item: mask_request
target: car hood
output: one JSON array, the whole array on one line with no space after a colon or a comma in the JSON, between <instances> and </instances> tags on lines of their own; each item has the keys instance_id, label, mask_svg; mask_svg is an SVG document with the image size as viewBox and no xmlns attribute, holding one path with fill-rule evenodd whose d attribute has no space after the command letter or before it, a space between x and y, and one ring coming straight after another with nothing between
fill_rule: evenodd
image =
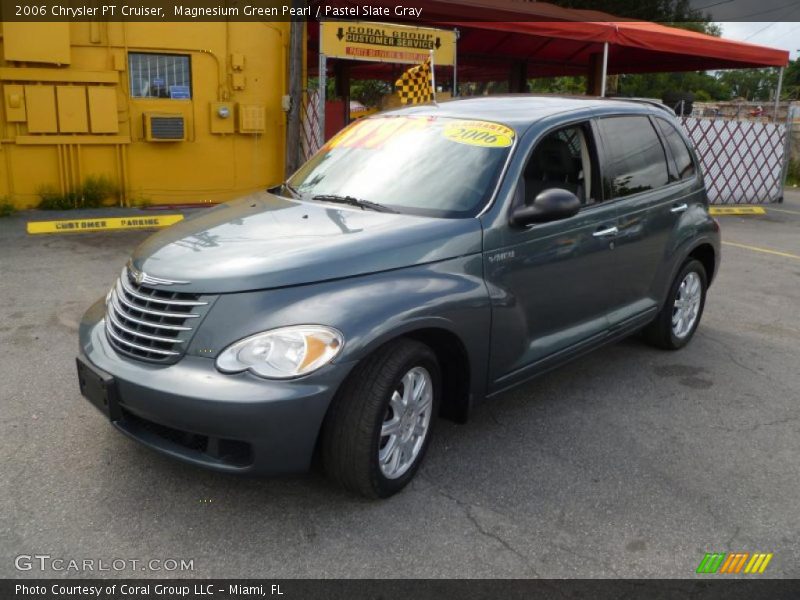
<instances>
[{"instance_id":1,"label":"car hood","mask_svg":"<svg viewBox=\"0 0 800 600\"><path fill-rule=\"evenodd\" d=\"M482 242L481 227L478 219L441 219L371 211L329 203L300 201L261 192L201 212L148 238L133 252L132 265L153 277L186 282L179 287L181 292L220 293L290 286L372 273L427 263L480 252Z\"/></svg>"}]
</instances>

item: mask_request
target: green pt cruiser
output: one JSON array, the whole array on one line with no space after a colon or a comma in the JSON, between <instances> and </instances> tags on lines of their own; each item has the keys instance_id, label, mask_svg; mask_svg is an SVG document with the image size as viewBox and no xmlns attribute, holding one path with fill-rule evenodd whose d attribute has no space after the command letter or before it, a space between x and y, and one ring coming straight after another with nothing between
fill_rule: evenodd
<instances>
[{"instance_id":1,"label":"green pt cruiser","mask_svg":"<svg viewBox=\"0 0 800 600\"><path fill-rule=\"evenodd\" d=\"M135 251L107 295L88 310L81 321L78 372L82 393L124 434L160 452L185 462L231 473L271 475L307 470L316 456L328 475L352 491L371 497L387 497L405 487L423 461L437 417L465 421L472 406L589 351L640 331L654 345L674 351L689 343L702 317L707 290L721 261L719 225L711 217L698 159L674 118L664 107L646 102L522 96L476 98L400 109L356 122L331 140L284 184L205 211L147 239Z\"/></svg>"}]
</instances>

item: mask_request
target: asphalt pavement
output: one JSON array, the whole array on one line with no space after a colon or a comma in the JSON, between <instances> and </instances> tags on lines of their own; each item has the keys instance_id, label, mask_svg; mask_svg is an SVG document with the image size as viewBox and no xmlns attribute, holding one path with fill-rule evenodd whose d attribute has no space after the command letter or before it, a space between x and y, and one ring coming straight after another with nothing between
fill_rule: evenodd
<instances>
[{"instance_id":1,"label":"asphalt pavement","mask_svg":"<svg viewBox=\"0 0 800 600\"><path fill-rule=\"evenodd\" d=\"M132 248L149 234L137 231L43 236L26 236L25 220L49 216L30 212L0 220L0 440L0 577L106 576L257 577L692 577L705 552L769 552L775 554L764 576L800 578L800 194L788 193L786 202L768 208L766 216L720 217L725 244L721 271L710 291L703 321L694 341L681 352L658 351L633 338L594 353L480 407L465 426L439 420L430 451L417 478L406 491L386 501L365 502L337 489L318 474L274 480L236 478L190 467L151 452L119 434L79 395L74 366L79 315L110 287ZM71 560L192 560L193 571L131 570L95 572L16 570L15 557L36 554Z\"/></svg>"}]
</instances>

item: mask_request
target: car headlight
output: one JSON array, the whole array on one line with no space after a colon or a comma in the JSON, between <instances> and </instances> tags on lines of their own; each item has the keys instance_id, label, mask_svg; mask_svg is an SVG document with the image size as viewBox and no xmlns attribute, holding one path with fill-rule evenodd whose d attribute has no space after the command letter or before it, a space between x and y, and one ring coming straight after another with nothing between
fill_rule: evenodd
<instances>
[{"instance_id":1,"label":"car headlight","mask_svg":"<svg viewBox=\"0 0 800 600\"><path fill-rule=\"evenodd\" d=\"M247 370L262 377L274 379L288 379L308 374L327 364L336 357L344 346L344 338L340 332L332 328L319 325L298 325L276 329L253 335L238 341L226 348L216 360L217 367L221 372L236 373Z\"/></svg>"}]
</instances>

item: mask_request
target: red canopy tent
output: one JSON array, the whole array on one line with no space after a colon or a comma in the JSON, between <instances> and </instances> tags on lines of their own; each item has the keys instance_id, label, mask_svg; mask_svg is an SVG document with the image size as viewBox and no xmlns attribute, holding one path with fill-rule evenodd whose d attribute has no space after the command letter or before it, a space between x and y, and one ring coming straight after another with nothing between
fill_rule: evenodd
<instances>
[{"instance_id":1,"label":"red canopy tent","mask_svg":"<svg viewBox=\"0 0 800 600\"><path fill-rule=\"evenodd\" d=\"M422 20L414 20L412 24L458 29L461 35L458 44L458 76L460 80L502 80L509 76L510 68L522 69L528 77L563 75L593 74L599 70L601 56L607 51L607 74L685 71L758 67L784 67L790 58L787 51L734 41L649 22L627 20L597 11L565 9L548 3L511 0L417 0L409 4L423 9ZM353 77L392 77L395 71L389 65L370 64L354 67ZM311 24L309 34L312 51L318 38L318 28ZM397 4L392 0L373 0L372 5L392 7ZM339 0L338 5L357 6L358 0ZM317 65L316 56L309 56L309 64L313 71Z\"/></svg>"},{"instance_id":2,"label":"red canopy tent","mask_svg":"<svg viewBox=\"0 0 800 600\"><path fill-rule=\"evenodd\" d=\"M783 69L788 63L789 55L787 51L734 41L649 22L627 20L599 11L566 9L543 2L522 2L518 0L405 0L404 5L423 9L422 18L404 20L418 26L458 29L457 68L436 68L436 82L471 81L509 81L509 92L525 91L528 78L562 75L586 75L588 94L605 96L607 74L689 71L762 67L781 67L777 98L780 94ZM395 80L406 67L401 65L345 61L349 65L339 73L345 85L349 78ZM319 73L319 24L308 22L308 71L311 76ZM350 118L346 113L341 123L325 123L325 92L320 97L320 120L323 130L336 130ZM326 0L325 4L349 7L360 6L360 0ZM393 13L397 0L371 0L371 6L383 6Z\"/></svg>"}]
</instances>

